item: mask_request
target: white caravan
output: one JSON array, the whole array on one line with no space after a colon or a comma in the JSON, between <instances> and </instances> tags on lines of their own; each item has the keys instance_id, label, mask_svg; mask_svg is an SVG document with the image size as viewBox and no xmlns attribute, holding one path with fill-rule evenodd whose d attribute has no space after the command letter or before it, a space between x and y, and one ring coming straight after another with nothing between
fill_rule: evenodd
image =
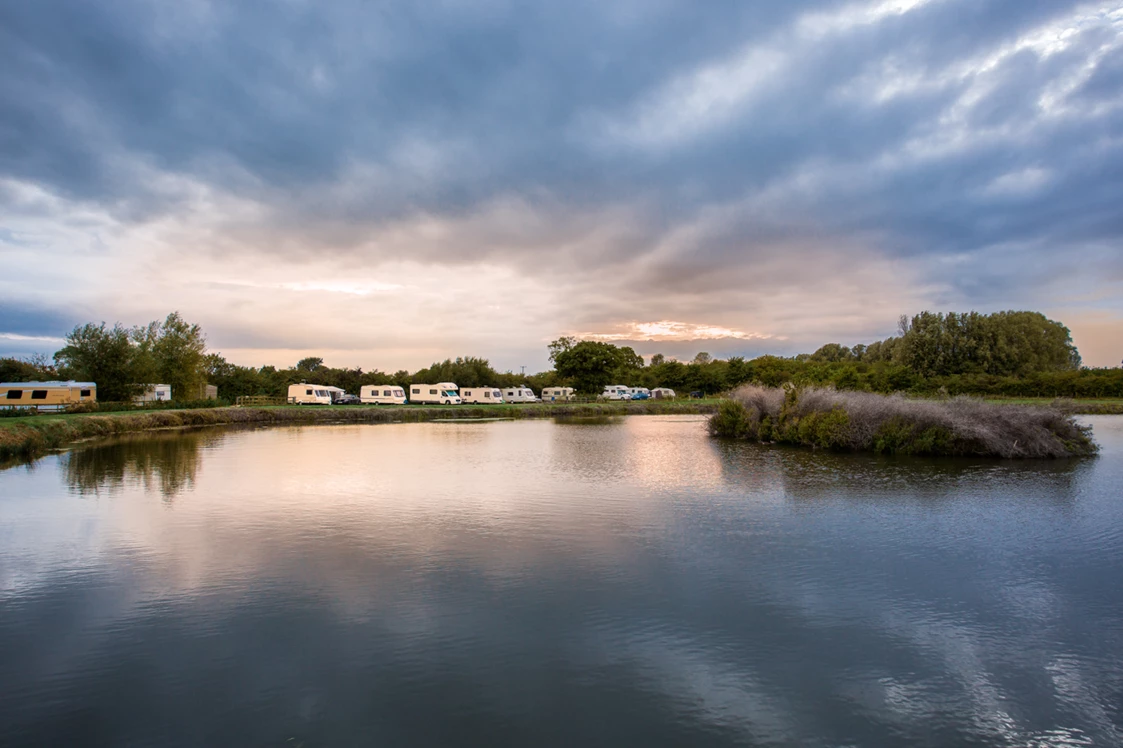
<instances>
[{"instance_id":1,"label":"white caravan","mask_svg":"<svg viewBox=\"0 0 1123 748\"><path fill-rule=\"evenodd\" d=\"M332 401L331 391L324 386L301 383L290 385L288 389L288 402L291 404L321 404L330 405Z\"/></svg>"},{"instance_id":2,"label":"white caravan","mask_svg":"<svg viewBox=\"0 0 1123 748\"><path fill-rule=\"evenodd\" d=\"M471 403L491 404L504 403L504 399L500 390L492 387L466 387L460 391L462 402L466 404Z\"/></svg>"},{"instance_id":3,"label":"white caravan","mask_svg":"<svg viewBox=\"0 0 1123 748\"><path fill-rule=\"evenodd\" d=\"M621 385L607 385L600 397L605 400L631 400L631 394L628 387Z\"/></svg>"},{"instance_id":4,"label":"white caravan","mask_svg":"<svg viewBox=\"0 0 1123 748\"><path fill-rule=\"evenodd\" d=\"M544 402L563 402L575 399L575 390L571 387L553 387L551 388L544 388L542 391L541 400Z\"/></svg>"},{"instance_id":5,"label":"white caravan","mask_svg":"<svg viewBox=\"0 0 1123 748\"><path fill-rule=\"evenodd\" d=\"M541 400L535 396L533 390L524 386L503 389L503 397L506 403L526 403L541 402Z\"/></svg>"},{"instance_id":6,"label":"white caravan","mask_svg":"<svg viewBox=\"0 0 1123 748\"><path fill-rule=\"evenodd\" d=\"M170 384L147 384L142 394L134 398L134 403L141 403L157 401L170 401L172 398L172 389Z\"/></svg>"},{"instance_id":7,"label":"white caravan","mask_svg":"<svg viewBox=\"0 0 1123 748\"><path fill-rule=\"evenodd\" d=\"M363 403L384 404L394 404L398 405L407 403L406 394L404 388L396 385L365 385L360 388L360 399Z\"/></svg>"},{"instance_id":8,"label":"white caravan","mask_svg":"<svg viewBox=\"0 0 1123 748\"><path fill-rule=\"evenodd\" d=\"M429 404L458 405L462 402L458 392L458 386L453 383L438 383L434 385L426 384L411 384L409 390L409 403L414 404Z\"/></svg>"},{"instance_id":9,"label":"white caravan","mask_svg":"<svg viewBox=\"0 0 1123 748\"><path fill-rule=\"evenodd\" d=\"M651 391L652 398L657 399L676 399L676 394L674 390L669 388L656 388Z\"/></svg>"}]
</instances>

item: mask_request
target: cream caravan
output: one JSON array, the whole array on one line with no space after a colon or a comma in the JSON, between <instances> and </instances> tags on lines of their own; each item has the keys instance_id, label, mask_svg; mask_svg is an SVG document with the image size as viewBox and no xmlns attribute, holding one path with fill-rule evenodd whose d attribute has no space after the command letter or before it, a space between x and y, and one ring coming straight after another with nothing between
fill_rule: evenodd
<instances>
[{"instance_id":1,"label":"cream caravan","mask_svg":"<svg viewBox=\"0 0 1123 748\"><path fill-rule=\"evenodd\" d=\"M472 403L479 404L500 404L505 402L499 389L491 387L467 387L459 391L463 403L468 404Z\"/></svg>"},{"instance_id":2,"label":"cream caravan","mask_svg":"<svg viewBox=\"0 0 1123 748\"><path fill-rule=\"evenodd\" d=\"M170 384L149 384L143 386L146 388L142 394L134 398L134 403L141 403L157 401L170 401L172 398L172 389Z\"/></svg>"},{"instance_id":3,"label":"cream caravan","mask_svg":"<svg viewBox=\"0 0 1123 748\"><path fill-rule=\"evenodd\" d=\"M60 381L36 382L0 383L0 408L35 408L39 410L61 410L72 404L96 401L96 385L92 382Z\"/></svg>"},{"instance_id":4,"label":"cream caravan","mask_svg":"<svg viewBox=\"0 0 1123 748\"><path fill-rule=\"evenodd\" d=\"M553 387L551 388L544 388L542 391L541 400L544 402L563 402L575 399L575 390L571 387Z\"/></svg>"},{"instance_id":5,"label":"cream caravan","mask_svg":"<svg viewBox=\"0 0 1123 748\"><path fill-rule=\"evenodd\" d=\"M631 394L628 387L621 385L609 385L605 387L600 398L606 400L631 400Z\"/></svg>"},{"instance_id":6,"label":"cream caravan","mask_svg":"<svg viewBox=\"0 0 1123 748\"><path fill-rule=\"evenodd\" d=\"M426 384L411 384L409 390L409 403L414 404L430 404L457 405L461 404L461 398L458 391L458 386L453 383L438 383L434 385Z\"/></svg>"},{"instance_id":7,"label":"cream caravan","mask_svg":"<svg viewBox=\"0 0 1123 748\"><path fill-rule=\"evenodd\" d=\"M406 394L404 388L394 385L367 385L360 388L360 398L363 403L384 404L392 404L401 405L407 402Z\"/></svg>"},{"instance_id":8,"label":"cream caravan","mask_svg":"<svg viewBox=\"0 0 1123 748\"><path fill-rule=\"evenodd\" d=\"M657 399L672 399L676 398L676 394L674 390L669 388L656 388L651 391L652 398Z\"/></svg>"},{"instance_id":9,"label":"cream caravan","mask_svg":"<svg viewBox=\"0 0 1123 748\"><path fill-rule=\"evenodd\" d=\"M290 385L288 391L288 402L291 404L321 404L330 405L332 402L331 390L324 386L301 383Z\"/></svg>"},{"instance_id":10,"label":"cream caravan","mask_svg":"<svg viewBox=\"0 0 1123 748\"><path fill-rule=\"evenodd\" d=\"M535 396L533 390L524 386L518 386L520 387L506 388L502 391L504 400L509 403L527 403L540 402L539 398Z\"/></svg>"}]
</instances>

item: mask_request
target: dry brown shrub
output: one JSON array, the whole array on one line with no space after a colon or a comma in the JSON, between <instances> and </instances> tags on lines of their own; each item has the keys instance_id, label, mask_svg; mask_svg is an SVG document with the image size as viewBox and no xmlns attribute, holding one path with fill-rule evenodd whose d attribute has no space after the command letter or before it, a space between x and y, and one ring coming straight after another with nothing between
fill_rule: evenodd
<instances>
[{"instance_id":1,"label":"dry brown shrub","mask_svg":"<svg viewBox=\"0 0 1123 748\"><path fill-rule=\"evenodd\" d=\"M878 435L889 425L910 427L917 434L933 429L943 429L952 436L954 453L1014 458L1053 458L1096 453L1096 447L1090 436L1090 429L1077 423L1073 416L1056 407L995 404L964 396L938 401L852 391L837 391L832 388L807 386L793 389L794 403L784 415L789 418L842 410L848 417L846 447L856 450L873 449ZM730 395L732 399L779 422L785 401L785 390L750 385L739 388Z\"/></svg>"}]
</instances>

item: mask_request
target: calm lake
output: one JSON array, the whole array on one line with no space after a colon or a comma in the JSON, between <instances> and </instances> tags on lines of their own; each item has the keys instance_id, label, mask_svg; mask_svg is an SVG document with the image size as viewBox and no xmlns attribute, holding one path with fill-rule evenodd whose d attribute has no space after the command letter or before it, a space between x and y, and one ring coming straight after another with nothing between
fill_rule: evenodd
<instances>
[{"instance_id":1,"label":"calm lake","mask_svg":"<svg viewBox=\"0 0 1123 748\"><path fill-rule=\"evenodd\" d=\"M1087 417L1104 452L1093 460L1027 463L839 455L710 440L701 417L640 416L610 421L442 423L173 432L93 445L0 472L0 746L639 746L1123 746L1123 417Z\"/></svg>"}]
</instances>

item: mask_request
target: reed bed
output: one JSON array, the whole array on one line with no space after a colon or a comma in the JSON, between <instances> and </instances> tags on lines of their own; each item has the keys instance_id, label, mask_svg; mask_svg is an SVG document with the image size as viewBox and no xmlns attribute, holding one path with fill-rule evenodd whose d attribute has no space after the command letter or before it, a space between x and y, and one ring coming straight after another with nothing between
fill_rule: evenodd
<instances>
[{"instance_id":1,"label":"reed bed","mask_svg":"<svg viewBox=\"0 0 1123 748\"><path fill-rule=\"evenodd\" d=\"M1091 436L1091 429L1076 422L1074 416L1058 407L996 404L965 396L942 400L920 400L901 396L837 390L824 387L790 387L785 389L748 385L735 390L709 421L709 431L715 436L798 445L842 451L864 451L889 454L982 456L1005 458L1060 458L1095 454L1098 448Z\"/></svg>"}]
</instances>

